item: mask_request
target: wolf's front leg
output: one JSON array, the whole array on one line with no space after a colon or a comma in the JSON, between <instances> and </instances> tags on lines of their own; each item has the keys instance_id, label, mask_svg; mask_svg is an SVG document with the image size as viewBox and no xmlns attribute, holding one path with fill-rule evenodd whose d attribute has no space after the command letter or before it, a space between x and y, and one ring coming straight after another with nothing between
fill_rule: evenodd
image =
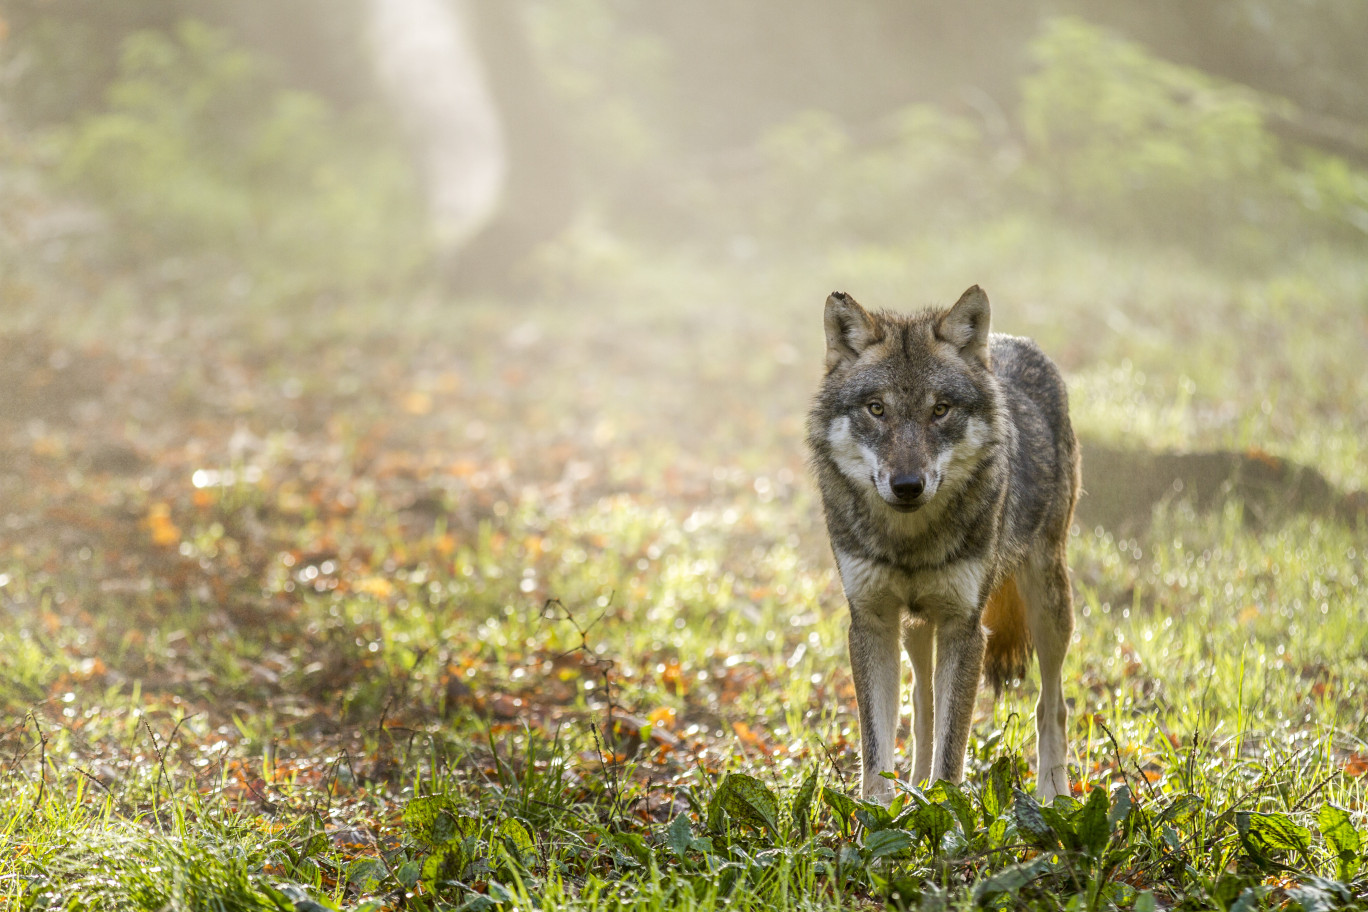
<instances>
[{"instance_id":1,"label":"wolf's front leg","mask_svg":"<svg viewBox=\"0 0 1368 912\"><path fill-rule=\"evenodd\" d=\"M962 778L969 731L978 687L981 676L986 642L986 636L976 614L971 617L956 618L937 625L936 636L934 694L935 736L930 778L933 782L942 779L958 783Z\"/></svg>"},{"instance_id":2,"label":"wolf's front leg","mask_svg":"<svg viewBox=\"0 0 1368 912\"><path fill-rule=\"evenodd\" d=\"M914 750L914 759L911 783L920 786L931 774L934 731L933 665L934 649L934 628L928 621L915 620L903 629L903 644L913 669L913 687L912 691L913 717L912 727Z\"/></svg>"},{"instance_id":3,"label":"wolf's front leg","mask_svg":"<svg viewBox=\"0 0 1368 912\"><path fill-rule=\"evenodd\" d=\"M860 607L852 603L848 644L858 708L861 740L861 797L887 802L891 799L892 783L879 774L893 769L895 740L900 705L900 611L897 605L867 605Z\"/></svg>"}]
</instances>

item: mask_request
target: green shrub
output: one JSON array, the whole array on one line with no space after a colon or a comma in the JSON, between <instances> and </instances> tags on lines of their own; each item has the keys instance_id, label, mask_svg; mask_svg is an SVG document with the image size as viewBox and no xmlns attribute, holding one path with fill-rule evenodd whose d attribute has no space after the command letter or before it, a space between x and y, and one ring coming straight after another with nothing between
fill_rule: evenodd
<instances>
[{"instance_id":1,"label":"green shrub","mask_svg":"<svg viewBox=\"0 0 1368 912\"><path fill-rule=\"evenodd\" d=\"M1368 225L1364 177L1340 161L1290 148L1267 128L1268 115L1284 103L1154 57L1138 44L1118 39L1073 18L1052 20L1033 46L1040 68L1024 81L1022 120L1030 151L1028 182L1067 215L1107 229L1187 243L1213 242L1259 252L1268 244L1282 245L1307 234L1346 233L1359 238Z\"/></svg>"},{"instance_id":2,"label":"green shrub","mask_svg":"<svg viewBox=\"0 0 1368 912\"><path fill-rule=\"evenodd\" d=\"M108 90L106 109L80 118L59 135L61 177L108 209L125 251L135 256L225 255L252 271L255 277L302 292L384 284L411 274L424 257L423 222L410 172L399 150L381 138L390 131L360 115L342 116L316 95L279 88L266 67L248 52L233 46L224 34L195 21L185 21L170 35L154 31L137 32L124 40L118 76Z\"/></svg>"},{"instance_id":3,"label":"green shrub","mask_svg":"<svg viewBox=\"0 0 1368 912\"><path fill-rule=\"evenodd\" d=\"M757 208L765 234L808 234L823 241L883 241L926 229L930 222L943 222L972 207L984 187L993 185L994 170L989 165L980 131L967 120L949 115L932 106L914 104L880 121L867 135L856 139L834 116L818 111L805 112L768 131L760 142L762 201Z\"/></svg>"}]
</instances>

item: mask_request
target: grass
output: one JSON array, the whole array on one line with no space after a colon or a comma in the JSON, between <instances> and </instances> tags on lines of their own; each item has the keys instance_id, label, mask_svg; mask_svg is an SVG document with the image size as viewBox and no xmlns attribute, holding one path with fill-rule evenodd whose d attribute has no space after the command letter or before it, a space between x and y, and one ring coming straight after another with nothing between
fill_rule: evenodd
<instances>
[{"instance_id":1,"label":"grass","mask_svg":"<svg viewBox=\"0 0 1368 912\"><path fill-rule=\"evenodd\" d=\"M213 306L213 291L165 291L161 305L114 306L57 282L15 313L6 347L11 404L0 408L5 523L0 530L0 702L9 721L0 740L0 903L6 908L684 909L969 908L1365 908L1368 665L1363 532L1307 515L1270 528L1247 523L1237 501L1204 515L1175 499L1133 538L1079 528L1071 551L1079 625L1066 670L1075 797L1042 809L1033 802L1033 681L979 705L964 788L905 789L891 812L852 800L857 730L844 647L845 611L804 464L801 425L820 361L819 302L835 286L877 306L946 302L973 280L990 289L1001 329L1035 335L1068 371L1079 431L1141 447L1252 447L1312 464L1344 487L1365 487L1362 259L1329 249L1235 277L1171 251L1124 247L1017 217L971 223L902 251L854 246L807 263L715 261L706 249L652 250L586 228L549 255L542 289L527 300L451 301L418 293L395 312L372 301L290 309ZM72 317L46 320L39 298Z\"/></svg>"}]
</instances>

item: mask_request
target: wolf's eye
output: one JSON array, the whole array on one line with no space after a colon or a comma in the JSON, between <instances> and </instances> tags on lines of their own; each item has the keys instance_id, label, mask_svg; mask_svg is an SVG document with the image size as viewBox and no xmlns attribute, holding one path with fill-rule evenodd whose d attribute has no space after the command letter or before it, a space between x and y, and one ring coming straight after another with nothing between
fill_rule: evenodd
<instances>
[{"instance_id":1,"label":"wolf's eye","mask_svg":"<svg viewBox=\"0 0 1368 912\"><path fill-rule=\"evenodd\" d=\"M876 401L869 403L867 407L869 412L876 417L883 417L885 410L884 406L881 402Z\"/></svg>"},{"instance_id":2,"label":"wolf's eye","mask_svg":"<svg viewBox=\"0 0 1368 912\"><path fill-rule=\"evenodd\" d=\"M944 417L950 409L949 405L943 402L936 404L933 408L933 416L937 418Z\"/></svg>"}]
</instances>

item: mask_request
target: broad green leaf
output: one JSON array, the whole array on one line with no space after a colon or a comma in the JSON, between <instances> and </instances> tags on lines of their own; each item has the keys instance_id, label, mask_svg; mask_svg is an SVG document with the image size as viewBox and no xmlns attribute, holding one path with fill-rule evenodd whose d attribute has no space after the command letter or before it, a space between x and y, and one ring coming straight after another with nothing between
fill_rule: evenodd
<instances>
[{"instance_id":1,"label":"broad green leaf","mask_svg":"<svg viewBox=\"0 0 1368 912\"><path fill-rule=\"evenodd\" d=\"M1059 840L1060 844L1067 850L1074 851L1081 849L1081 844L1075 828L1068 816L1056 806L1050 805L1040 805L1039 813L1047 825ZM1080 805L1075 811L1075 817L1081 809Z\"/></svg>"},{"instance_id":2,"label":"broad green leaf","mask_svg":"<svg viewBox=\"0 0 1368 912\"><path fill-rule=\"evenodd\" d=\"M1229 912L1256 912L1263 907L1262 901L1266 889L1259 886L1252 886L1244 889L1236 899L1229 907Z\"/></svg>"},{"instance_id":3,"label":"broad green leaf","mask_svg":"<svg viewBox=\"0 0 1368 912\"><path fill-rule=\"evenodd\" d=\"M651 859L651 853L644 840L639 834L635 833L622 832L613 834L612 838L614 843L624 851L634 862L644 865L649 864Z\"/></svg>"},{"instance_id":4,"label":"broad green leaf","mask_svg":"<svg viewBox=\"0 0 1368 912\"><path fill-rule=\"evenodd\" d=\"M1303 912L1335 912L1342 909L1355 908L1353 892L1344 883L1313 876L1306 876L1306 883L1300 884L1287 890L1288 897L1294 901Z\"/></svg>"},{"instance_id":5,"label":"broad green leaf","mask_svg":"<svg viewBox=\"0 0 1368 912\"><path fill-rule=\"evenodd\" d=\"M1123 783L1113 788L1111 794L1111 808L1107 818L1109 829L1114 831L1128 819L1133 806L1133 798L1129 787Z\"/></svg>"},{"instance_id":6,"label":"broad green leaf","mask_svg":"<svg viewBox=\"0 0 1368 912\"><path fill-rule=\"evenodd\" d=\"M732 862L720 866L716 873L719 897L728 897L734 889L737 882L746 869L744 865Z\"/></svg>"},{"instance_id":7,"label":"broad green leaf","mask_svg":"<svg viewBox=\"0 0 1368 912\"><path fill-rule=\"evenodd\" d=\"M1049 870L1051 863L1048 855L1041 855L1031 861L1010 866L979 882L974 889L974 899L976 905L997 894L1015 892Z\"/></svg>"},{"instance_id":8,"label":"broad green leaf","mask_svg":"<svg viewBox=\"0 0 1368 912\"><path fill-rule=\"evenodd\" d=\"M1242 835L1265 850L1292 851L1304 855L1308 852L1310 844L1310 833L1308 829L1298 824L1285 814L1273 813L1241 812L1236 815L1237 828Z\"/></svg>"},{"instance_id":9,"label":"broad green leaf","mask_svg":"<svg viewBox=\"0 0 1368 912\"><path fill-rule=\"evenodd\" d=\"M453 802L448 796L430 796L413 799L406 808L403 817L403 823L408 836L429 847L438 848L451 845L479 832L479 822L472 818L459 815Z\"/></svg>"},{"instance_id":10,"label":"broad green leaf","mask_svg":"<svg viewBox=\"0 0 1368 912\"><path fill-rule=\"evenodd\" d=\"M278 908L295 912L336 912L337 907L325 898L321 900L311 896L305 888L299 885L284 883L275 885L262 882L259 886L262 892L274 902Z\"/></svg>"},{"instance_id":11,"label":"broad green leaf","mask_svg":"<svg viewBox=\"0 0 1368 912\"><path fill-rule=\"evenodd\" d=\"M814 767L805 778L794 798L791 806L790 817L792 824L800 838L804 838L809 834L811 823L810 819L812 802L815 794L817 782L817 771Z\"/></svg>"},{"instance_id":12,"label":"broad green leaf","mask_svg":"<svg viewBox=\"0 0 1368 912\"><path fill-rule=\"evenodd\" d=\"M1153 892L1149 890L1146 890L1141 893L1137 897L1133 906L1133 912L1157 912L1157 902Z\"/></svg>"},{"instance_id":13,"label":"broad green leaf","mask_svg":"<svg viewBox=\"0 0 1368 912\"><path fill-rule=\"evenodd\" d=\"M1108 820L1109 803L1107 794L1101 787L1095 787L1089 794L1088 799L1073 821L1080 846L1084 851L1095 857L1101 853L1105 847L1111 832Z\"/></svg>"},{"instance_id":14,"label":"broad green leaf","mask_svg":"<svg viewBox=\"0 0 1368 912\"><path fill-rule=\"evenodd\" d=\"M1180 826L1190 820L1203 806L1204 802L1201 796L1194 794L1187 794L1175 798L1159 815L1159 821L1173 823Z\"/></svg>"},{"instance_id":15,"label":"broad green leaf","mask_svg":"<svg viewBox=\"0 0 1368 912\"><path fill-rule=\"evenodd\" d=\"M395 879L403 886L410 889L418 884L422 871L422 865L420 861L415 859L411 859L404 862L395 873Z\"/></svg>"},{"instance_id":16,"label":"broad green leaf","mask_svg":"<svg viewBox=\"0 0 1368 912\"><path fill-rule=\"evenodd\" d=\"M690 822L687 815L681 812L672 822L667 830L666 837L667 844L675 854L681 859L685 857L693 842Z\"/></svg>"},{"instance_id":17,"label":"broad green leaf","mask_svg":"<svg viewBox=\"0 0 1368 912\"><path fill-rule=\"evenodd\" d=\"M864 847L868 857L871 860L903 852L911 848L913 841L909 834L900 830L886 829L867 834Z\"/></svg>"},{"instance_id":18,"label":"broad green leaf","mask_svg":"<svg viewBox=\"0 0 1368 912\"><path fill-rule=\"evenodd\" d=\"M491 896L476 894L455 909L454 912L486 912L499 906L499 902Z\"/></svg>"},{"instance_id":19,"label":"broad green leaf","mask_svg":"<svg viewBox=\"0 0 1368 912\"><path fill-rule=\"evenodd\" d=\"M1253 886L1257 883L1257 879L1248 875L1225 872L1220 875L1211 889L1211 897L1216 903L1219 908L1230 908Z\"/></svg>"},{"instance_id":20,"label":"broad green leaf","mask_svg":"<svg viewBox=\"0 0 1368 912\"><path fill-rule=\"evenodd\" d=\"M1058 838L1054 830L1043 815L1041 806L1030 796L1020 789L1015 789L1014 815L1020 834L1041 848L1049 849L1057 846Z\"/></svg>"},{"instance_id":21,"label":"broad green leaf","mask_svg":"<svg viewBox=\"0 0 1368 912\"><path fill-rule=\"evenodd\" d=\"M459 880L465 866L464 853L459 849L440 849L434 852L424 860L421 872L421 882L427 889L435 891L440 884L449 881Z\"/></svg>"},{"instance_id":22,"label":"broad green leaf","mask_svg":"<svg viewBox=\"0 0 1368 912\"><path fill-rule=\"evenodd\" d=\"M913 811L907 819L907 826L924 837L933 852L939 850L943 837L954 827L955 817L948 809L936 804L924 804Z\"/></svg>"},{"instance_id":23,"label":"broad green leaf","mask_svg":"<svg viewBox=\"0 0 1368 912\"><path fill-rule=\"evenodd\" d=\"M1171 851L1180 856L1183 854L1182 845L1182 840L1177 831L1174 827L1167 825L1163 825L1160 831L1162 841Z\"/></svg>"},{"instance_id":24,"label":"broad green leaf","mask_svg":"<svg viewBox=\"0 0 1368 912\"><path fill-rule=\"evenodd\" d=\"M306 838L298 850L298 857L302 858L320 854L330 848L331 844L326 834L322 832L315 832Z\"/></svg>"},{"instance_id":25,"label":"broad green leaf","mask_svg":"<svg viewBox=\"0 0 1368 912\"><path fill-rule=\"evenodd\" d=\"M938 781L926 794L927 800L946 807L953 812L966 836L974 832L978 825L978 819L971 803L959 785L946 781Z\"/></svg>"},{"instance_id":26,"label":"broad green leaf","mask_svg":"<svg viewBox=\"0 0 1368 912\"><path fill-rule=\"evenodd\" d=\"M777 834L778 803L774 793L758 779L745 774L731 773L723 780L718 792L718 799L723 809L738 822L758 829L763 828Z\"/></svg>"},{"instance_id":27,"label":"broad green leaf","mask_svg":"<svg viewBox=\"0 0 1368 912\"><path fill-rule=\"evenodd\" d=\"M1362 857L1363 847L1361 835L1353 826L1349 813L1344 809L1327 802L1321 809L1318 815L1318 825L1324 839L1336 858L1337 876L1341 881L1351 881L1358 868Z\"/></svg>"},{"instance_id":28,"label":"broad green leaf","mask_svg":"<svg viewBox=\"0 0 1368 912\"><path fill-rule=\"evenodd\" d=\"M980 799L985 812L985 823L988 823L1006 813L1012 802L1012 782L1015 765L1013 759L1006 757L1001 757L993 763L988 773L980 794Z\"/></svg>"},{"instance_id":29,"label":"broad green leaf","mask_svg":"<svg viewBox=\"0 0 1368 912\"><path fill-rule=\"evenodd\" d=\"M704 820L709 832L717 832L721 830L724 813L721 798L723 792L721 783L707 804Z\"/></svg>"},{"instance_id":30,"label":"broad green leaf","mask_svg":"<svg viewBox=\"0 0 1368 912\"><path fill-rule=\"evenodd\" d=\"M893 816L889 809L876 802L870 801L860 801L854 813L855 819L869 830L877 830L886 829L893 826L894 820Z\"/></svg>"},{"instance_id":31,"label":"broad green leaf","mask_svg":"<svg viewBox=\"0 0 1368 912\"><path fill-rule=\"evenodd\" d=\"M513 818L508 818L503 821L499 828L498 833L509 847L521 858L528 856L534 851L535 845L532 835L523 823Z\"/></svg>"},{"instance_id":32,"label":"broad green leaf","mask_svg":"<svg viewBox=\"0 0 1368 912\"><path fill-rule=\"evenodd\" d=\"M849 831L851 818L858 806L854 800L844 794L824 786L822 790L822 800L833 811L843 834Z\"/></svg>"}]
</instances>

